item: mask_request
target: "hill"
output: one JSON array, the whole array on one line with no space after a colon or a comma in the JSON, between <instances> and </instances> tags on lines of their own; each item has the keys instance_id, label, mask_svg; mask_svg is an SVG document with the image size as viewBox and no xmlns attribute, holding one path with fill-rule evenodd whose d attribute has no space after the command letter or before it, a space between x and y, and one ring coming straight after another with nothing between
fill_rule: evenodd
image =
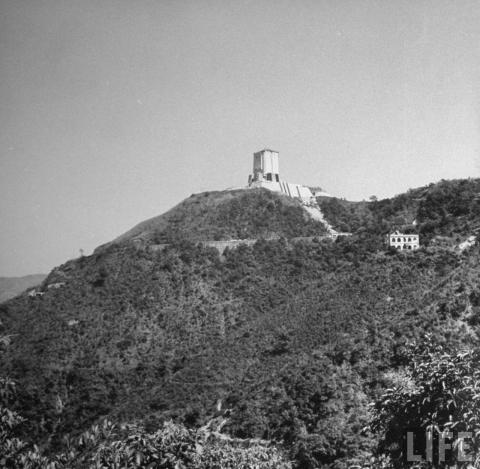
<instances>
[{"instance_id":1,"label":"hill","mask_svg":"<svg viewBox=\"0 0 480 469\"><path fill-rule=\"evenodd\" d=\"M46 274L34 274L21 277L0 277L0 303L12 298L21 293L27 289L40 284L46 277Z\"/></svg>"},{"instance_id":2,"label":"hill","mask_svg":"<svg viewBox=\"0 0 480 469\"><path fill-rule=\"evenodd\" d=\"M143 223L95 253L55 268L42 285L45 294L37 299L22 295L0 306L1 334L11 337L0 371L17 380L21 391L16 408L29 420L24 437L42 441L47 451L62 448L64 435L75 435L105 416L120 422L140 422L153 430L168 418L196 428L216 416L226 419L222 430L237 438L261 437L285 447L297 468L343 467L369 459L376 440L364 431L369 419L368 403L396 380L407 361L405 343L429 333L447 348L467 345L478 346L480 327L480 248L476 245L462 252L433 244L435 236L463 239L471 235L480 220L477 201L472 195L479 189L480 180L442 182L379 202L352 203L336 199L320 200L327 220L335 226L349 222L353 237L290 243L289 237L313 235L324 232L324 226L308 218L298 203L264 190L201 194L191 197L166 214ZM414 253L398 253L384 250L384 231L398 222L411 223L416 218L429 245ZM273 233L281 238L226 250L221 257L217 251L196 242L205 239L268 237ZM147 248L160 242L168 244L157 250ZM47 286L62 283L58 289Z\"/></svg>"},{"instance_id":3,"label":"hill","mask_svg":"<svg viewBox=\"0 0 480 469\"><path fill-rule=\"evenodd\" d=\"M419 231L423 245L429 244L435 236L450 237L452 242L456 242L467 233L476 233L480 228L480 180L476 179L444 181L408 191L389 199L358 202L351 202L343 199L322 197L318 198L318 202L326 218L337 230L352 232L356 234L369 234L375 237L381 236L394 228Z\"/></svg>"},{"instance_id":4,"label":"hill","mask_svg":"<svg viewBox=\"0 0 480 469\"><path fill-rule=\"evenodd\" d=\"M144 243L167 243L181 239L191 241L218 240L278 237L312 236L324 234L326 230L323 224L312 219L297 200L262 189L237 190L209 192L194 194L164 214L144 221L114 240L114 244L132 241Z\"/></svg>"}]
</instances>

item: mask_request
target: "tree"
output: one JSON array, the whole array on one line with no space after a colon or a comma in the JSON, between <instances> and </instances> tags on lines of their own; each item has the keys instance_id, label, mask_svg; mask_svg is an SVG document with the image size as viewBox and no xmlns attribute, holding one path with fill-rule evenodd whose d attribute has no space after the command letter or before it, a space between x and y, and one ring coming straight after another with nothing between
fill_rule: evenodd
<instances>
[{"instance_id":1,"label":"tree","mask_svg":"<svg viewBox=\"0 0 480 469\"><path fill-rule=\"evenodd\" d=\"M29 445L20 439L17 434L17 428L25 421L18 413L11 409L11 407L16 397L16 390L15 383L11 380L7 378L0 378L0 467L14 469L18 468L31 469L55 469L55 465L46 458L40 454L38 447Z\"/></svg>"},{"instance_id":2,"label":"tree","mask_svg":"<svg viewBox=\"0 0 480 469\"><path fill-rule=\"evenodd\" d=\"M319 353L312 355L302 355L285 364L274 380L259 384L253 384L253 388L240 391L245 393L236 402L232 401L233 413L229 428L235 435L259 437L281 442L288 448L297 468L310 469L335 464L338 469L365 460L365 454L370 451L371 439L362 430L368 422L366 399L358 376L347 363L337 366L328 358Z\"/></svg>"},{"instance_id":3,"label":"tree","mask_svg":"<svg viewBox=\"0 0 480 469\"><path fill-rule=\"evenodd\" d=\"M409 354L410 361L405 378L393 388L387 390L374 406L373 430L381 434L379 448L379 452L388 456L395 467L402 468L417 466L421 464L440 468L449 466L464 467L471 465L480 467L480 350L472 350L461 352L448 352L441 346L435 345L428 337L425 346L410 347Z\"/></svg>"}]
</instances>

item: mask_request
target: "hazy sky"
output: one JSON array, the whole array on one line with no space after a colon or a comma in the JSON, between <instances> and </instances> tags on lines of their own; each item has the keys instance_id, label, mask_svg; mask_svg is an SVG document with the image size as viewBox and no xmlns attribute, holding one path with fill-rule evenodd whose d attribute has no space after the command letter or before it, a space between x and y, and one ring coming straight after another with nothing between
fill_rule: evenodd
<instances>
[{"instance_id":1,"label":"hazy sky","mask_svg":"<svg viewBox=\"0 0 480 469\"><path fill-rule=\"evenodd\" d=\"M0 275L18 275L49 271L52 267L108 241L147 218L161 213L192 193L244 185L251 170L253 152L268 146L280 152L280 176L292 182L321 186L333 194L351 199L388 196L444 178L477 177L479 173L480 2L456 0L304 1L258 0L130 1L0 0Z\"/></svg>"}]
</instances>

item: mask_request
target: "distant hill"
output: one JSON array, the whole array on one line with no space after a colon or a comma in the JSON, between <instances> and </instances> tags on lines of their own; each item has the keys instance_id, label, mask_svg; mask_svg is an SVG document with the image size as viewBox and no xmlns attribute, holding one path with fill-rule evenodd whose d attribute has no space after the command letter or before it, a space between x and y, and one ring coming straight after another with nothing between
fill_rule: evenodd
<instances>
[{"instance_id":1,"label":"distant hill","mask_svg":"<svg viewBox=\"0 0 480 469\"><path fill-rule=\"evenodd\" d=\"M259 437L282 444L298 469L350 467L370 455L376 439L364 431L369 417L369 402L390 386L406 362L405 343L429 334L447 347L470 345L478 347L480 340L480 247L476 244L462 252L433 243L439 236L447 237L453 244L472 235L480 224L479 179L458 181L444 181L385 200L357 203L329 198L318 198L327 220L341 231L352 231L352 237L291 243L289 238L325 233L324 225L309 218L298 202L264 190L217 192L194 195L165 214L142 223L89 256L73 260L53 270L44 283L43 297L18 296L0 306L0 333L10 338L0 363L0 376L7 373L19 383L18 411L29 420L24 436L59 449L66 434L74 435L105 416L120 422L139 421L153 430L170 418L191 427L205 424L213 414L225 419L223 430L238 438ZM414 254L386 251L382 236L394 226L410 225L415 219L425 245ZM223 256L198 240L259 237L257 244L226 250ZM152 244L164 244L163 249L147 249ZM281 238L267 241L273 233Z\"/></svg>"},{"instance_id":2,"label":"distant hill","mask_svg":"<svg viewBox=\"0 0 480 469\"><path fill-rule=\"evenodd\" d=\"M14 297L29 288L38 285L46 278L47 274L34 274L21 277L0 277L0 303Z\"/></svg>"}]
</instances>

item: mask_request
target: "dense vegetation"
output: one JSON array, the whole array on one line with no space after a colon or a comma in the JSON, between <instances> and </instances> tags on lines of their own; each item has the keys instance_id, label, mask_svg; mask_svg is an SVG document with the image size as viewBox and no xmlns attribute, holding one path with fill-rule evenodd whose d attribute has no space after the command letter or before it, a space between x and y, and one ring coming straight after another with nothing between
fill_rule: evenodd
<instances>
[{"instance_id":1,"label":"dense vegetation","mask_svg":"<svg viewBox=\"0 0 480 469\"><path fill-rule=\"evenodd\" d=\"M341 199L321 197L318 201L327 219L336 228L340 231L347 231L359 234L366 233L378 237L395 228L402 230L414 230L419 231L423 245L430 243L433 238L438 235L456 238L475 232L480 228L479 218L480 208L480 179L470 179L466 180L445 181L409 191L390 199L378 200L374 198L369 202L351 202ZM411 226L415 222L416 228Z\"/></svg>"},{"instance_id":2,"label":"dense vegetation","mask_svg":"<svg viewBox=\"0 0 480 469\"><path fill-rule=\"evenodd\" d=\"M442 346L435 345L428 336L426 341L410 349L410 360L403 376L399 376L396 385L385 392L375 405L372 428L381 434L379 450L388 456L391 465L400 468L415 464L431 464L435 467L478 467L480 460L480 349L452 353L446 352Z\"/></svg>"},{"instance_id":3,"label":"dense vegetation","mask_svg":"<svg viewBox=\"0 0 480 469\"><path fill-rule=\"evenodd\" d=\"M193 241L234 239L284 237L325 235L326 230L323 224L310 218L298 201L264 189L251 189L220 192L209 192L194 194L163 215L144 221L115 240L116 243L134 240L161 243L177 242L181 239Z\"/></svg>"},{"instance_id":4,"label":"dense vegetation","mask_svg":"<svg viewBox=\"0 0 480 469\"><path fill-rule=\"evenodd\" d=\"M36 445L29 444L17 436L17 429L25 420L16 412L9 408L16 397L15 384L8 380L0 380L0 467L14 469L22 468L27 469L139 468L186 469L249 469L254 467L258 469L291 469L291 465L276 448L268 446L268 442L236 440L204 428L196 430L188 429L181 425L166 421L156 432L148 432L141 426L136 424L116 425L107 420L93 426L84 432L77 438L67 438L64 451L46 456Z\"/></svg>"},{"instance_id":5,"label":"dense vegetation","mask_svg":"<svg viewBox=\"0 0 480 469\"><path fill-rule=\"evenodd\" d=\"M379 425L370 430L370 401L381 401L386 389L395 385L413 360L407 342L422 341L426 333L449 354L464 347L478 347L480 318L479 246L463 252L433 246L434 235L468 238L480 217L474 197L465 203L480 183L476 180L445 182L394 198L404 202L376 201L362 204L352 237L337 240L289 243L288 237L314 233L311 221L298 217L297 206L275 207L275 230L264 224L266 191L250 191L228 200L223 208L206 218L231 226L232 237L239 237L250 213L248 237L255 233L276 232L284 237L226 251L223 256L188 239L171 239L163 250L151 250L148 243L156 243L155 233L169 233L169 228L148 228L154 235L139 247L126 238L54 270L44 283L45 295L34 299L23 295L0 306L0 335L9 336L0 371L18 383L18 394L10 409L27 419L18 429L17 437L27 442L37 442L46 456L67 451L66 435L75 439L91 425L104 419L134 424L149 442L160 430L171 419L184 431L197 433L199 427L215 418L232 438L269 440L286 451L295 468L336 467L368 463L385 438ZM422 227L435 225L430 233L432 246L411 254L386 251L383 242L386 223L411 222L409 209ZM335 225L344 213L326 210L327 218ZM195 221L178 219L170 233ZM199 236L207 225L202 217L199 231L189 230ZM422 203L432 207L431 215L421 211ZM65 286L47 289L47 285L65 282ZM448 207L440 219L438 206ZM274 195L274 205L285 200ZM347 203L332 199L330 205Z\"/></svg>"}]
</instances>

